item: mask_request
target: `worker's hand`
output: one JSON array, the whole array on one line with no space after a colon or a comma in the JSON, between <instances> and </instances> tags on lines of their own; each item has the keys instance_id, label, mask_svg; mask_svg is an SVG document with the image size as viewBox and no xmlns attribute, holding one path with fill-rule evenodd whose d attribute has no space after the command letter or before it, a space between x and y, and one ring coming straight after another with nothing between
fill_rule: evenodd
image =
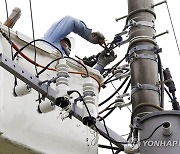
<instances>
[{"instance_id":1,"label":"worker's hand","mask_svg":"<svg viewBox=\"0 0 180 154\"><path fill-rule=\"evenodd\" d=\"M98 59L97 63L103 66L104 67L113 61L117 58L117 55L115 55L113 50L110 51L109 49L106 49L102 51L98 58Z\"/></svg>"},{"instance_id":2,"label":"worker's hand","mask_svg":"<svg viewBox=\"0 0 180 154\"><path fill-rule=\"evenodd\" d=\"M104 35L99 32L92 32L89 36L89 37L88 41L94 44L103 44L104 43L104 39L105 39Z\"/></svg>"}]
</instances>

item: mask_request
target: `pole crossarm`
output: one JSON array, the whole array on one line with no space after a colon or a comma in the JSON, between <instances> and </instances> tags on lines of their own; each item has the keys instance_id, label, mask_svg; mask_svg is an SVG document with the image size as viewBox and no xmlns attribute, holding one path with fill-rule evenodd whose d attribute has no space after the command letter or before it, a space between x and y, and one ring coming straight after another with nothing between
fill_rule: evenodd
<instances>
[{"instance_id":1,"label":"pole crossarm","mask_svg":"<svg viewBox=\"0 0 180 154\"><path fill-rule=\"evenodd\" d=\"M56 91L49 86L49 85L44 83L38 78L19 66L19 65L14 62L7 57L5 56L1 53L0 56L0 66L18 78L27 84L38 92L45 96L50 100L53 102L55 102ZM107 130L105 129L104 124L97 120L96 125L96 126L101 133L100 134L107 139L111 139L113 143L119 147L122 147L121 143L127 143L127 140L126 140L122 137L109 128L107 126ZM70 112L70 115L74 116L74 117L82 122L82 109L79 107L74 103L73 102L73 106Z\"/></svg>"}]
</instances>

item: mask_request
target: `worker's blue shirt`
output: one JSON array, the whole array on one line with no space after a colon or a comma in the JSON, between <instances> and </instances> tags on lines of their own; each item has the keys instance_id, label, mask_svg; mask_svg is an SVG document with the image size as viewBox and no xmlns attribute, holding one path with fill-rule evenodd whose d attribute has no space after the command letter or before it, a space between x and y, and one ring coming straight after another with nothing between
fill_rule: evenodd
<instances>
[{"instance_id":1,"label":"worker's blue shirt","mask_svg":"<svg viewBox=\"0 0 180 154\"><path fill-rule=\"evenodd\" d=\"M83 38L87 40L88 40L90 34L92 30L92 29L87 28L87 27L83 21L77 19L70 16L67 16L62 19L58 21L55 22L44 35L43 39L49 42L55 46L62 52L63 56L70 56L66 54L65 50L61 47L60 42L63 39L69 34L72 32L76 33L77 34ZM94 69L99 70L100 73L103 73L104 71L104 67L99 64L96 64L94 67Z\"/></svg>"},{"instance_id":2,"label":"worker's blue shirt","mask_svg":"<svg viewBox=\"0 0 180 154\"><path fill-rule=\"evenodd\" d=\"M62 19L58 21L56 21L44 35L43 39L51 43L57 47L62 53L66 55L65 51L64 50L61 46L60 44L60 40L64 39L66 36L72 32L76 33L77 34L83 38L87 40L92 30L88 28L87 27L83 21L77 19L70 16L67 16Z\"/></svg>"}]
</instances>

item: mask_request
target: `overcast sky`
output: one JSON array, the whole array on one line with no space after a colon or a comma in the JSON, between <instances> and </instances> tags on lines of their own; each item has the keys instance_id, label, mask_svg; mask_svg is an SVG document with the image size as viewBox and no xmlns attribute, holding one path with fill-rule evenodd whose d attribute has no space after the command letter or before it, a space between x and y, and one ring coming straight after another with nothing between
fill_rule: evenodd
<instances>
[{"instance_id":1,"label":"overcast sky","mask_svg":"<svg viewBox=\"0 0 180 154\"><path fill-rule=\"evenodd\" d=\"M121 17L128 14L128 9L127 0L115 0L111 1L103 0L93 0L89 1L83 0L66 0L62 1L58 0L31 0L34 26L35 34L35 38L39 38L43 36L43 35L53 22L62 18L67 15L70 15L80 19L85 22L87 26L95 31L99 31L104 34L107 40L111 42L115 34L119 33L123 28L125 24L125 19L118 22L115 21L115 18ZM155 7L155 12L157 16L156 25L156 33L158 34L163 32L169 29L169 34L160 37L156 39L158 45L163 49L163 53L160 54L164 68L169 67L176 85L177 91L177 96L180 100L180 96L178 97L180 91L179 76L180 58L174 37L167 9L166 4L161 4L163 5ZM7 0L8 11L9 15L14 7L18 7L22 10L22 14L20 18L13 28L13 29L21 32L30 37L32 37L32 32L29 0ZM72 56L77 55L80 57L89 56L98 53L103 49L100 46L91 44L78 36L73 34L70 35L75 38L76 42L75 48ZM114 113L110 119L107 118L107 126L118 131L118 134L124 134L128 133L128 129L122 129L122 123L127 124L122 119L127 112L126 119L128 125L129 119L128 118L130 114L128 109L124 109L121 114L119 110ZM180 39L180 29L179 14L180 16L179 6L180 2L177 0L168 0L168 3L178 42ZM6 8L4 0L0 0L0 22L4 22L6 19ZM127 44L116 51L119 61L125 53L127 49ZM110 149L105 151L101 150L99 154L106 154L111 153ZM161 2L161 0L154 0L155 3ZM169 104L168 100L165 100L165 103ZM126 36L123 37L126 39Z\"/></svg>"}]
</instances>

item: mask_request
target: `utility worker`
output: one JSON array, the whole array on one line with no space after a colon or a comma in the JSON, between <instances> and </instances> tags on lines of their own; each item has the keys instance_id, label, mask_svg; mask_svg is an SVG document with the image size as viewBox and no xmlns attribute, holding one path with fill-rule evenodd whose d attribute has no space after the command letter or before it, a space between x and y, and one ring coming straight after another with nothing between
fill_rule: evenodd
<instances>
[{"instance_id":1,"label":"utility worker","mask_svg":"<svg viewBox=\"0 0 180 154\"><path fill-rule=\"evenodd\" d=\"M92 32L92 29L87 28L87 27L84 22L80 20L70 16L65 16L65 17L58 21L57 21L54 23L52 25L49 29L44 35L43 39L51 43L57 47L63 54L65 56L69 56L71 51L71 42L69 38L66 36L72 32L76 33L77 34L83 38L91 43L95 44L99 44L101 45L104 41L105 38L104 35L99 32ZM110 54L108 55L106 54L107 50L103 50L99 57L97 61L97 64L93 67L96 69L100 71L100 73L103 73L104 71L104 67L111 62L116 58L116 55L114 55L114 52L110 52Z\"/></svg>"}]
</instances>

